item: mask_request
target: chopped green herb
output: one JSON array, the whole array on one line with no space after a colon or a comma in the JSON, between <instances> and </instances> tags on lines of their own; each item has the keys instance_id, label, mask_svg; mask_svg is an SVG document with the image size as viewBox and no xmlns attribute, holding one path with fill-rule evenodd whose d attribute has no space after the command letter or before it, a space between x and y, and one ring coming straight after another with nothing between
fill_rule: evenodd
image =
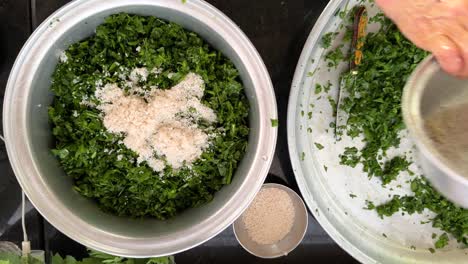
<instances>
[{"instance_id":1,"label":"chopped green herb","mask_svg":"<svg viewBox=\"0 0 468 264\"><path fill-rule=\"evenodd\" d=\"M48 112L54 138L54 149L52 153L56 155L65 172L74 182L74 190L82 195L95 201L104 211L121 216L142 217L169 218L186 209L200 206L212 200L215 193L231 181L235 171L246 150L249 133L248 121L249 106L239 74L233 63L196 34L187 30L176 24L156 18L122 13L108 16L102 25L98 26L94 35L71 45L65 52L68 59L56 65L51 89L55 96ZM98 100L93 101L96 83L106 84L124 82L118 77L121 72L138 67L163 69L161 74L148 76L147 85L166 89L172 87L191 71L200 75L206 84L202 103L214 110L218 116L214 129L223 128L223 133L218 133L200 159L192 164L191 169L184 167L176 171L167 165L163 172L155 172L145 163L137 163L137 154L120 143L122 136L108 132L103 124L100 111L81 102L86 99L95 104L99 104Z\"/></svg>"},{"instance_id":2,"label":"chopped green herb","mask_svg":"<svg viewBox=\"0 0 468 264\"><path fill-rule=\"evenodd\" d=\"M330 91L332 85L330 81L331 80L329 80L326 85L323 86L323 90L327 93Z\"/></svg>"},{"instance_id":3,"label":"chopped green herb","mask_svg":"<svg viewBox=\"0 0 468 264\"><path fill-rule=\"evenodd\" d=\"M317 149L321 150L325 147L319 143L314 143Z\"/></svg>"},{"instance_id":4,"label":"chopped green herb","mask_svg":"<svg viewBox=\"0 0 468 264\"><path fill-rule=\"evenodd\" d=\"M307 130L308 133L312 133L312 128L308 127Z\"/></svg>"},{"instance_id":5,"label":"chopped green herb","mask_svg":"<svg viewBox=\"0 0 468 264\"><path fill-rule=\"evenodd\" d=\"M317 83L315 86L315 90L314 93L317 94L321 93L322 91L322 85L321 85Z\"/></svg>"},{"instance_id":6,"label":"chopped green herb","mask_svg":"<svg viewBox=\"0 0 468 264\"><path fill-rule=\"evenodd\" d=\"M410 249L415 250L416 250L416 248L413 244L412 246L411 244Z\"/></svg>"},{"instance_id":7,"label":"chopped green herb","mask_svg":"<svg viewBox=\"0 0 468 264\"><path fill-rule=\"evenodd\" d=\"M382 236L386 238L387 238L387 235L384 233L382 233Z\"/></svg>"},{"instance_id":8,"label":"chopped green herb","mask_svg":"<svg viewBox=\"0 0 468 264\"><path fill-rule=\"evenodd\" d=\"M447 233L443 233L435 243L435 247L438 249L445 247L448 243L449 239Z\"/></svg>"},{"instance_id":9,"label":"chopped green herb","mask_svg":"<svg viewBox=\"0 0 468 264\"><path fill-rule=\"evenodd\" d=\"M323 165L324 170L327 172L328 171L328 167L325 165Z\"/></svg>"},{"instance_id":10,"label":"chopped green herb","mask_svg":"<svg viewBox=\"0 0 468 264\"><path fill-rule=\"evenodd\" d=\"M313 77L315 73L316 73L319 68L315 68L314 71L310 72L307 73L307 77Z\"/></svg>"},{"instance_id":11,"label":"chopped green herb","mask_svg":"<svg viewBox=\"0 0 468 264\"><path fill-rule=\"evenodd\" d=\"M385 154L390 147L398 147L400 142L399 133L404 127L401 115L401 100L402 90L409 75L421 60L426 57L427 53L417 48L403 36L393 24L385 22L381 30L375 33L370 33L365 37L362 62L353 73L348 73L343 76L345 83L344 87L350 95L344 99L340 108L349 115L345 130L349 136L355 137L361 134L366 145L358 156L359 162L363 164L363 169L370 177L377 176L382 178L384 185L395 179L401 171L407 170L410 163L403 157L395 157L381 166L378 161L379 152ZM355 156L350 159L355 160Z\"/></svg>"},{"instance_id":12,"label":"chopped green herb","mask_svg":"<svg viewBox=\"0 0 468 264\"><path fill-rule=\"evenodd\" d=\"M312 112L308 112L308 119L311 119L312 117Z\"/></svg>"},{"instance_id":13,"label":"chopped green herb","mask_svg":"<svg viewBox=\"0 0 468 264\"><path fill-rule=\"evenodd\" d=\"M304 161L305 159L305 152L302 152L301 155L301 160Z\"/></svg>"},{"instance_id":14,"label":"chopped green herb","mask_svg":"<svg viewBox=\"0 0 468 264\"><path fill-rule=\"evenodd\" d=\"M341 155L340 156L340 164L349 166L354 168L360 162L360 158L358 155L358 149L355 147L345 147L345 150L343 154Z\"/></svg>"},{"instance_id":15,"label":"chopped green herb","mask_svg":"<svg viewBox=\"0 0 468 264\"><path fill-rule=\"evenodd\" d=\"M343 61L345 57L343 52L341 48L343 47L337 47L337 48L328 52L325 56L325 61L327 62L327 66L330 68L335 68Z\"/></svg>"},{"instance_id":16,"label":"chopped green herb","mask_svg":"<svg viewBox=\"0 0 468 264\"><path fill-rule=\"evenodd\" d=\"M432 248L427 249L433 254L435 253L435 250Z\"/></svg>"},{"instance_id":17,"label":"chopped green herb","mask_svg":"<svg viewBox=\"0 0 468 264\"><path fill-rule=\"evenodd\" d=\"M331 45L334 38L338 33L336 32L329 32L324 35L323 34L321 45L323 48L327 49L332 46Z\"/></svg>"},{"instance_id":18,"label":"chopped green herb","mask_svg":"<svg viewBox=\"0 0 468 264\"><path fill-rule=\"evenodd\" d=\"M367 210L372 210L376 208L376 207L372 201L366 200L366 202L365 200L366 204L367 207L363 208Z\"/></svg>"},{"instance_id":19,"label":"chopped green herb","mask_svg":"<svg viewBox=\"0 0 468 264\"><path fill-rule=\"evenodd\" d=\"M278 119L271 119L271 126L274 127L278 127Z\"/></svg>"},{"instance_id":20,"label":"chopped green herb","mask_svg":"<svg viewBox=\"0 0 468 264\"><path fill-rule=\"evenodd\" d=\"M459 207L448 201L441 195L427 182L419 177L411 181L411 189L415 194L412 196L400 196L396 195L388 202L380 205L376 207L376 211L381 217L386 216L390 216L401 210L410 214L417 213L422 213L425 208L429 209L437 215L432 220L432 226L451 234L456 238L458 242L468 245L468 230L466 230L468 210ZM443 245L445 242L439 242L439 245Z\"/></svg>"},{"instance_id":21,"label":"chopped green herb","mask_svg":"<svg viewBox=\"0 0 468 264\"><path fill-rule=\"evenodd\" d=\"M348 195L352 198L358 197L354 194L350 194Z\"/></svg>"}]
</instances>

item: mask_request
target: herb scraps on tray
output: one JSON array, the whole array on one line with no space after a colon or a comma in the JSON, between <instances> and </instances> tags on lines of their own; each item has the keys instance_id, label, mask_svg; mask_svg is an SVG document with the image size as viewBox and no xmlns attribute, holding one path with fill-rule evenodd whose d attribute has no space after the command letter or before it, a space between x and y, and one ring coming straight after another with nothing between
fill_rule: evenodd
<instances>
[{"instance_id":1,"label":"herb scraps on tray","mask_svg":"<svg viewBox=\"0 0 468 264\"><path fill-rule=\"evenodd\" d=\"M427 209L433 212L435 216L429 220L433 227L444 231L439 237L433 237L436 248L444 248L448 243L448 235L452 236L460 243L468 246L468 210L459 207L441 196L422 175L416 175L408 168L413 161L404 156L387 157L387 151L392 148L399 148L402 132L405 128L402 118L401 107L401 101L403 88L407 79L420 61L426 57L429 53L420 49L406 39L394 24L380 13L369 19L369 23L380 23L380 29L375 32L369 32L363 37L362 60L352 71L344 72L341 77L344 84L340 89L345 89L348 95L339 106L339 111L343 111L347 116L345 124L335 129L339 132L353 138L361 137L364 144L363 148L346 147L344 152L340 155L341 165L355 167L360 163L364 172L370 177L378 177L384 187L391 182L397 179L402 172L408 172L413 178L409 183L412 194L403 196L393 195L387 202L376 205L371 201L367 201L366 209L373 210L382 218L391 216L399 212L405 212L409 214L420 213ZM322 44L328 47L336 34L325 34ZM348 18L344 18L344 23L351 24L356 7L348 12ZM329 60L329 67L336 68L336 58L327 55L324 60ZM350 42L353 28L349 25L344 40ZM353 60L353 55L349 54L345 55L345 62Z\"/></svg>"}]
</instances>

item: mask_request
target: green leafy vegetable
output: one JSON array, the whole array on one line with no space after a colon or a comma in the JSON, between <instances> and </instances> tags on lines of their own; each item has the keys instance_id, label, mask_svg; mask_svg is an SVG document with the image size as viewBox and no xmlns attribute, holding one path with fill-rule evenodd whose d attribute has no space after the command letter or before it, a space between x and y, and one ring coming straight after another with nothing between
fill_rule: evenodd
<instances>
[{"instance_id":1,"label":"green leafy vegetable","mask_svg":"<svg viewBox=\"0 0 468 264\"><path fill-rule=\"evenodd\" d=\"M30 255L26 256L22 256L12 253L8 252L0 252L0 264L42 264L44 263L40 260Z\"/></svg>"},{"instance_id":2,"label":"green leafy vegetable","mask_svg":"<svg viewBox=\"0 0 468 264\"><path fill-rule=\"evenodd\" d=\"M75 190L84 196L95 200L103 210L117 215L137 217L150 216L165 220L185 209L199 206L212 200L214 193L230 182L235 171L246 150L249 132L248 121L249 106L237 69L225 56L211 47L195 33L185 30L181 26L156 18L121 13L109 16L103 24L97 27L95 35L71 45L65 52L67 60L58 64L54 73L51 89L55 95L54 101L49 108L49 116L56 147L51 151L58 159L66 174L74 180ZM96 82L109 83L120 83L119 75L137 67L164 69L161 74L148 76L146 87L155 86L164 89L170 88L190 72L198 73L205 81L205 90L202 102L217 113L216 129L222 129L222 133L212 139L211 146L190 168L184 167L176 171L168 167L161 173L155 173L147 164L138 165L136 159L138 155L119 143L123 136L107 132L102 122L101 113L94 108L81 102L86 99L91 103L99 103L94 98Z\"/></svg>"},{"instance_id":3,"label":"green leafy vegetable","mask_svg":"<svg viewBox=\"0 0 468 264\"><path fill-rule=\"evenodd\" d=\"M323 88L326 93L328 93L330 90L332 85L330 81L328 81L327 84L324 85Z\"/></svg>"},{"instance_id":4,"label":"green leafy vegetable","mask_svg":"<svg viewBox=\"0 0 468 264\"><path fill-rule=\"evenodd\" d=\"M429 209L437 215L432 220L432 226L440 229L454 236L458 241L468 246L468 210L459 207L448 201L441 195L427 182L421 178L417 178L411 181L411 189L415 194L412 196L403 196L403 197L396 195L388 202L375 207L376 211L381 217L386 216L390 216L401 210L410 214L417 213L422 213L425 208ZM438 244L440 246L446 245L445 244L444 240L449 239L443 236Z\"/></svg>"},{"instance_id":5,"label":"green leafy vegetable","mask_svg":"<svg viewBox=\"0 0 468 264\"><path fill-rule=\"evenodd\" d=\"M325 61L329 62L328 63L327 66L336 68L339 64L340 62L344 60L345 56L341 48L343 47L337 47L337 48L328 52L325 56Z\"/></svg>"},{"instance_id":6,"label":"green leafy vegetable","mask_svg":"<svg viewBox=\"0 0 468 264\"><path fill-rule=\"evenodd\" d=\"M326 49L332 46L331 45L331 44L334 38L338 33L336 32L327 32L322 38L321 46Z\"/></svg>"},{"instance_id":7,"label":"green leafy vegetable","mask_svg":"<svg viewBox=\"0 0 468 264\"><path fill-rule=\"evenodd\" d=\"M435 243L435 246L437 249L445 247L448 243L449 239L447 233L443 233Z\"/></svg>"},{"instance_id":8,"label":"green leafy vegetable","mask_svg":"<svg viewBox=\"0 0 468 264\"><path fill-rule=\"evenodd\" d=\"M63 258L58 254L53 255L51 260L51 264L175 264L174 257L172 256L152 258L148 258L134 259L129 258L119 257L96 251L92 250L88 250L89 256L80 261L71 256L67 256Z\"/></svg>"},{"instance_id":9,"label":"green leafy vegetable","mask_svg":"<svg viewBox=\"0 0 468 264\"><path fill-rule=\"evenodd\" d=\"M316 143L313 144L315 145L317 149L321 150L325 147L319 143L316 142Z\"/></svg>"},{"instance_id":10,"label":"green leafy vegetable","mask_svg":"<svg viewBox=\"0 0 468 264\"><path fill-rule=\"evenodd\" d=\"M315 88L314 93L317 94L321 93L322 91L322 85L317 83L315 86Z\"/></svg>"},{"instance_id":11,"label":"green leafy vegetable","mask_svg":"<svg viewBox=\"0 0 468 264\"><path fill-rule=\"evenodd\" d=\"M365 39L362 62L353 73L347 73L343 77L346 82L345 86L350 95L344 99L341 109L349 114L346 131L349 136L354 137L362 135L366 144L357 157L353 152L351 157L342 158L343 161L359 159L359 162L363 164L364 171L368 173L370 177L375 176L382 178L383 184L387 184L396 178L399 172L406 170L410 164L404 157L396 157L386 162L382 167L379 163L379 156L382 151L384 155L390 147L398 147L400 142L399 133L404 127L401 112L401 102L402 90L408 77L420 61L427 56L427 52L417 48L399 32L396 26L387 21L382 26L381 30L376 33L369 33ZM348 156L345 152L342 156Z\"/></svg>"},{"instance_id":12,"label":"green leafy vegetable","mask_svg":"<svg viewBox=\"0 0 468 264\"><path fill-rule=\"evenodd\" d=\"M277 127L278 125L278 120L276 119L271 119L271 126L273 127Z\"/></svg>"}]
</instances>

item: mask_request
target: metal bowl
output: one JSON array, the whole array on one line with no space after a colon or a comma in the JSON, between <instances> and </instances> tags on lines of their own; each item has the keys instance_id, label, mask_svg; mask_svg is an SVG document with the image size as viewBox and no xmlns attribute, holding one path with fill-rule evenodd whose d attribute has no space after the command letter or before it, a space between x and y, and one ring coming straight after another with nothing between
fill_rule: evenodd
<instances>
[{"instance_id":1,"label":"metal bowl","mask_svg":"<svg viewBox=\"0 0 468 264\"><path fill-rule=\"evenodd\" d=\"M61 232L86 246L111 254L132 257L146 257L173 254L190 248L202 243L219 233L239 217L261 187L270 167L277 137L277 129L272 127L270 119L277 119L277 111L274 91L267 71L257 51L239 28L220 11L203 1L197 0L184 1L164 0L78 0L70 3L56 12L40 25L25 44L14 65L9 78L4 99L3 122L7 151L14 171L20 184L30 200L42 215ZM51 75L58 61L59 54L71 44L92 35L96 27L108 16L120 12L156 16L179 24L197 33L232 60L239 71L250 103L250 126L251 130L247 152L236 172L231 184L217 192L213 201L198 208L190 209L167 221L158 221L154 219L134 219L119 217L102 212L94 202L81 196L72 189L72 180L65 175L58 162L50 153L53 142L48 122L47 107L54 97L50 91Z\"/></svg>"},{"instance_id":2,"label":"metal bowl","mask_svg":"<svg viewBox=\"0 0 468 264\"><path fill-rule=\"evenodd\" d=\"M287 125L288 146L295 177L305 203L315 218L335 242L360 262L365 263L466 263L467 249L451 241L446 248L437 250L433 255L427 248L434 248L434 241L431 236L434 233L439 235L444 233L428 224L420 224L420 221L426 221L433 216L420 215L398 214L381 219L374 210L364 210L367 199L379 204L389 200L388 195L399 194L403 195L411 194L410 184L405 181L414 178L408 174L399 176L400 182L393 183L395 187L393 191L388 188L382 188L380 180L375 177L370 180L360 167L352 168L340 165L340 155L346 147L354 146L355 140L350 139L337 142L335 134L330 129L329 124L336 121L333 109L323 93L315 94L313 87L318 83L323 85L330 81L332 85L328 94L336 100L340 91L340 73L349 66L344 62L335 69L328 71L328 62L324 58L328 52L344 44L340 37L345 35L345 27L340 31L341 16L337 15L340 11L349 10L354 6L364 4L359 0L331 0L317 21L308 38L298 62L292 85L289 99ZM338 31L342 32L327 50L322 47L322 37L329 32ZM369 17L376 13L379 9L372 3L365 1ZM406 137L401 141L405 151L411 151L413 142ZM414 163L412 172L419 173L418 163ZM379 28L370 23L368 33ZM315 143L321 143L325 149L319 150ZM312 119L303 113L313 112ZM401 184L401 188L396 188L396 184ZM320 95L323 100L317 100ZM351 194L358 195L353 198Z\"/></svg>"},{"instance_id":3,"label":"metal bowl","mask_svg":"<svg viewBox=\"0 0 468 264\"><path fill-rule=\"evenodd\" d=\"M234 222L233 227L234 233L238 241L243 248L250 253L258 257L265 258L274 258L284 256L288 254L298 246L302 240L307 230L308 222L308 213L304 203L299 195L291 189L281 184L269 183L263 185L262 189L271 188L276 188L287 192L292 201L295 211L295 216L293 225L291 231L281 240L274 244L268 245L262 245L257 243L250 238L248 234L243 221L241 217Z\"/></svg>"},{"instance_id":4,"label":"metal bowl","mask_svg":"<svg viewBox=\"0 0 468 264\"><path fill-rule=\"evenodd\" d=\"M438 109L443 105L453 101L454 98L467 93L468 89L468 81L451 76L443 71L434 58L430 56L420 63L408 80L404 90L402 102L402 110L405 123L417 147L418 151L419 162L426 176L436 188L445 196L456 203L468 209L468 175L462 175L451 167L448 163L437 151L433 143L429 138L424 127L424 120L427 115Z\"/></svg>"}]
</instances>

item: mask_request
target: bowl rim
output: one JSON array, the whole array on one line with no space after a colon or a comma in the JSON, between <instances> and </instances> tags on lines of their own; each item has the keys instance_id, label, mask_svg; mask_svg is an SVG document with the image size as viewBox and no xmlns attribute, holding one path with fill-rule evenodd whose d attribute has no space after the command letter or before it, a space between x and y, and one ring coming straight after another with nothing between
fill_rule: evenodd
<instances>
[{"instance_id":1,"label":"bowl rim","mask_svg":"<svg viewBox=\"0 0 468 264\"><path fill-rule=\"evenodd\" d=\"M403 90L402 101L402 113L404 122L412 137L419 151L433 164L447 174L447 176L458 183L468 187L468 178L464 177L451 167L444 162L442 157L431 143L431 141L423 129L423 122L421 112L421 100L425 88L424 84L428 82L430 77L437 72L442 70L433 55L429 55L420 63L409 77Z\"/></svg>"},{"instance_id":2,"label":"bowl rim","mask_svg":"<svg viewBox=\"0 0 468 264\"><path fill-rule=\"evenodd\" d=\"M295 250L300 244L304 238L307 231L309 222L308 223L308 218L309 214L306 206L304 201L298 193L289 187L285 185L276 183L265 183L260 190L270 188L276 188L287 192L288 196L292 199L299 201L300 209L301 207L301 212L305 218L305 224L304 229L296 242L292 244L292 246L290 250L281 254L280 253L269 256L257 254L243 243L238 236L235 225L235 223L242 220L242 215L234 222L232 226L235 237L238 242L246 251L255 256L266 259L271 259L281 257L286 255Z\"/></svg>"},{"instance_id":3,"label":"bowl rim","mask_svg":"<svg viewBox=\"0 0 468 264\"><path fill-rule=\"evenodd\" d=\"M44 218L60 231L81 244L110 254L128 257L150 257L170 255L192 248L208 240L218 234L231 224L248 206L262 186L271 165L276 146L277 128L272 126L270 119L277 119L277 106L272 83L265 65L256 49L247 37L236 24L220 11L203 0L180 1L168 0L116 0L112 1L90 0L76 0L65 5L48 17L32 34L22 48L11 70L5 91L3 113L3 124L8 156L13 170L19 183L31 202ZM48 36L48 41L53 41L59 31L68 25L82 21L86 17L81 13L94 14L111 9L138 5L169 8L186 14L204 23L219 34L223 34L224 40L235 50L247 72L252 78L254 92L258 99L259 130L258 142L246 176L241 185L227 200L224 206L207 217L204 222L211 222L209 227L200 223L190 226L191 234L179 238L175 241L164 237L150 239L134 239L130 241L120 236L92 227L54 198L54 194L46 188L45 182L39 174L38 165L34 160L27 134L27 100L23 99L28 97L32 84L32 79L40 62L44 59L38 45ZM50 26L60 20L58 27ZM215 19L217 23L206 23ZM75 18L72 14L79 14ZM29 72L31 76L25 74Z\"/></svg>"}]
</instances>

